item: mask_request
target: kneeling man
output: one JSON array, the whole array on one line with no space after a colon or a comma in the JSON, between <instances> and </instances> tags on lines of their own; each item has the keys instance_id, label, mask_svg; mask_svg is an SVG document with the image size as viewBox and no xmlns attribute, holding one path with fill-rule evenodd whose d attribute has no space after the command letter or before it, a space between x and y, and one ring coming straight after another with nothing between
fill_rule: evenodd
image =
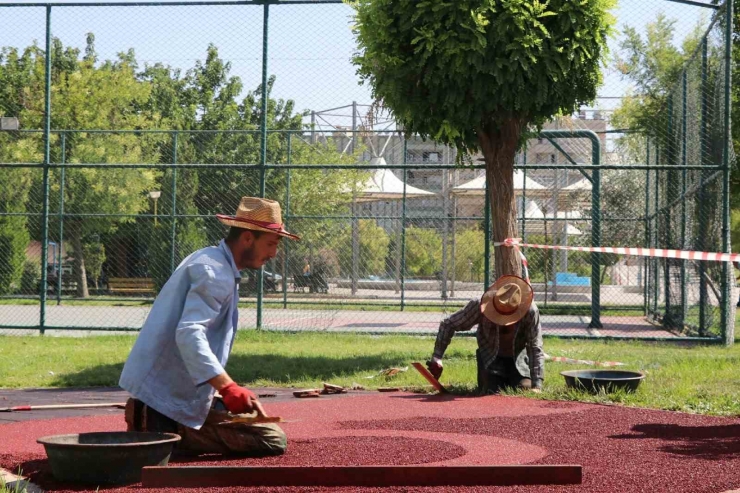
<instances>
[{"instance_id":1,"label":"kneeling man","mask_svg":"<svg viewBox=\"0 0 740 493\"><path fill-rule=\"evenodd\" d=\"M198 250L183 260L160 291L125 364L119 384L134 397L127 402L126 419L129 431L149 431L177 433L182 437L177 450L198 453L237 454L251 456L279 455L285 452L287 445L286 434L275 424L230 423L226 426L220 424L229 418L231 414L255 413L265 415L256 395L250 390L235 383L224 369L231 351L238 327L238 310L240 269L258 269L275 256L281 238L299 239L283 228L280 206L277 202L261 198L243 197L234 216L218 214L216 218L231 228L227 237L217 245Z\"/></svg>"},{"instance_id":2,"label":"kneeling man","mask_svg":"<svg viewBox=\"0 0 740 493\"><path fill-rule=\"evenodd\" d=\"M515 388L530 389L536 392L541 391L544 375L544 357L539 312L533 300L534 293L530 284L525 280L516 276L506 275L498 279L484 294L480 300L472 300L463 308L441 322L438 333L432 359L426 363L429 370L438 380L443 370L442 358L455 333L469 330L477 325L477 336L478 348L476 352L478 373L478 389L483 393L497 393L504 388Z\"/></svg>"}]
</instances>

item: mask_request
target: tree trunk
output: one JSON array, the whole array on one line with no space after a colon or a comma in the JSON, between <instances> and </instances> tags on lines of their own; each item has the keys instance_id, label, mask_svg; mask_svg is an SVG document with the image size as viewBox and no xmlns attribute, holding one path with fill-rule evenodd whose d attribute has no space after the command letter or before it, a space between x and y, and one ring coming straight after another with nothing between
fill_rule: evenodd
<instances>
[{"instance_id":1,"label":"tree trunk","mask_svg":"<svg viewBox=\"0 0 740 493\"><path fill-rule=\"evenodd\" d=\"M81 239L80 228L74 228L72 236L74 260L74 275L76 282L76 297L85 298L89 297L89 293L87 283L87 279L84 258L83 247Z\"/></svg>"},{"instance_id":2,"label":"tree trunk","mask_svg":"<svg viewBox=\"0 0 740 493\"><path fill-rule=\"evenodd\" d=\"M508 238L517 238L516 205L513 184L514 162L521 133L525 123L523 119L510 118L499 128L483 128L478 130L478 138L484 157L486 165L486 178L489 188L492 224L492 241L501 242ZM517 250L510 247L500 246L494 248L494 269L495 279L508 274L521 276L521 260Z\"/></svg>"}]
</instances>

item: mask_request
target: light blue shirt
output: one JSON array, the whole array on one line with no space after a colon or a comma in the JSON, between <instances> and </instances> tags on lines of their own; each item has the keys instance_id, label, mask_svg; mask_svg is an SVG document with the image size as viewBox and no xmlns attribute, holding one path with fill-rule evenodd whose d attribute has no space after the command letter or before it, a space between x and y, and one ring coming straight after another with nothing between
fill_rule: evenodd
<instances>
[{"instance_id":1,"label":"light blue shirt","mask_svg":"<svg viewBox=\"0 0 740 493\"><path fill-rule=\"evenodd\" d=\"M119 385L147 405L181 424L197 429L203 425L209 412L215 391L207 381L223 373L235 338L238 322L238 288L240 276L230 249L222 239L219 245L198 250L183 260L159 293L124 366Z\"/></svg>"}]
</instances>

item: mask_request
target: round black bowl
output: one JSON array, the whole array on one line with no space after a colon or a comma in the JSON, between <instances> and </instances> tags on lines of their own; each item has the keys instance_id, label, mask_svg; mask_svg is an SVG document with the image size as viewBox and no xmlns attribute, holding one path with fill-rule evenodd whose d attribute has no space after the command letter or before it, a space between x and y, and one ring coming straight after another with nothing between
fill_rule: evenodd
<instances>
[{"instance_id":1,"label":"round black bowl","mask_svg":"<svg viewBox=\"0 0 740 493\"><path fill-rule=\"evenodd\" d=\"M80 483L107 484L127 484L141 481L141 469L146 466L167 465L174 445L181 439L180 435L169 433L139 432L93 432L87 433L47 436L39 438L37 442L44 445L54 477L61 481Z\"/></svg>"},{"instance_id":2,"label":"round black bowl","mask_svg":"<svg viewBox=\"0 0 740 493\"><path fill-rule=\"evenodd\" d=\"M611 392L621 389L628 391L635 391L645 376L643 373L633 371L611 370L570 370L559 373L565 377L567 387L596 392L603 390L607 392Z\"/></svg>"}]
</instances>

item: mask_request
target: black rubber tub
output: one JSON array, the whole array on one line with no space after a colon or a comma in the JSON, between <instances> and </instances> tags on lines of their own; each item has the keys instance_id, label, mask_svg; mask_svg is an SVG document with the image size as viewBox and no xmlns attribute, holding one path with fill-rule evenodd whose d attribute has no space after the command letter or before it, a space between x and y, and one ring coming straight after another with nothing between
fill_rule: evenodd
<instances>
[{"instance_id":1,"label":"black rubber tub","mask_svg":"<svg viewBox=\"0 0 740 493\"><path fill-rule=\"evenodd\" d=\"M167 465L175 443L181 439L180 435L169 433L139 432L94 432L88 433L47 436L39 438L37 442L44 445L54 477L60 481L93 484L129 484L141 481L141 469L145 466Z\"/></svg>"},{"instance_id":2,"label":"black rubber tub","mask_svg":"<svg viewBox=\"0 0 740 493\"><path fill-rule=\"evenodd\" d=\"M644 378L645 374L633 371L611 370L570 370L559 373L565 377L567 387L596 392L603 390L606 392L611 392L621 389L628 391L633 391L637 389L640 383Z\"/></svg>"}]
</instances>

